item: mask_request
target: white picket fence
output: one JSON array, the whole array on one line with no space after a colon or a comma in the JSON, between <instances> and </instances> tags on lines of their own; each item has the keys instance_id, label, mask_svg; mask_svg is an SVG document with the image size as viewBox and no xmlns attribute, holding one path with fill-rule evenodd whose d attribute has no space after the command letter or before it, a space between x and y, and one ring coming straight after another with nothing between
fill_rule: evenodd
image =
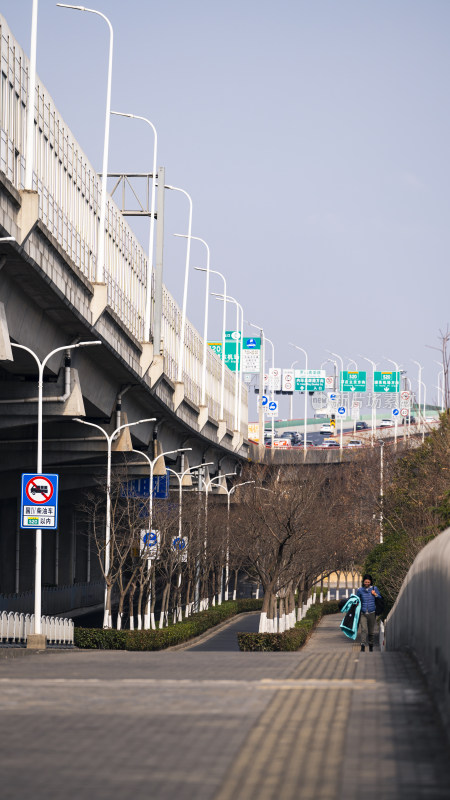
<instances>
[{"instance_id":1,"label":"white picket fence","mask_svg":"<svg viewBox=\"0 0 450 800\"><path fill-rule=\"evenodd\" d=\"M29 634L34 633L34 615L4 611L0 613L0 641L2 644L17 643L26 643ZM58 644L73 645L74 631L74 624L72 619L43 616L41 618L41 632L46 636L48 644Z\"/></svg>"}]
</instances>

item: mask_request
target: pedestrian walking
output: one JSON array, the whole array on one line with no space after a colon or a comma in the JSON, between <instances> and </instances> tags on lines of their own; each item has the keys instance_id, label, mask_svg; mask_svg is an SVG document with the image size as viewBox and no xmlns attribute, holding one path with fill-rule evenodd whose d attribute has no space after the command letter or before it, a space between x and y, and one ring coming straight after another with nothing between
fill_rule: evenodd
<instances>
[{"instance_id":1,"label":"pedestrian walking","mask_svg":"<svg viewBox=\"0 0 450 800\"><path fill-rule=\"evenodd\" d=\"M361 652L365 651L367 644L369 647L369 651L373 652L373 647L374 633L376 621L376 600L381 598L381 594L378 588L373 585L373 580L371 574L365 574L363 577L362 586L357 590L356 594L359 598L361 602L360 627L361 631Z\"/></svg>"}]
</instances>

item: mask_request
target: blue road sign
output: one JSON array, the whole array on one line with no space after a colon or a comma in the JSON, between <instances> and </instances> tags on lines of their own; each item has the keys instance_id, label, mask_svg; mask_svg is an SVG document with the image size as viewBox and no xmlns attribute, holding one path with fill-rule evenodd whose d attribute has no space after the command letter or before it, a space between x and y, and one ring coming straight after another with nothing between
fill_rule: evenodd
<instances>
[{"instance_id":1,"label":"blue road sign","mask_svg":"<svg viewBox=\"0 0 450 800\"><path fill-rule=\"evenodd\" d=\"M244 346L247 350L248 349L252 348L253 349L257 347L257 343L255 338L247 338L245 339L244 340Z\"/></svg>"},{"instance_id":2,"label":"blue road sign","mask_svg":"<svg viewBox=\"0 0 450 800\"><path fill-rule=\"evenodd\" d=\"M398 408L394 408L393 410L392 408L392 415L395 417L397 417L399 414L400 413Z\"/></svg>"},{"instance_id":3,"label":"blue road sign","mask_svg":"<svg viewBox=\"0 0 450 800\"><path fill-rule=\"evenodd\" d=\"M336 394L332 393L330 395L329 394L330 400L335 401L337 396Z\"/></svg>"},{"instance_id":4,"label":"blue road sign","mask_svg":"<svg viewBox=\"0 0 450 800\"><path fill-rule=\"evenodd\" d=\"M28 530L33 529L40 529L55 530L58 526L58 474L46 474L26 473L22 474L21 501L20 528Z\"/></svg>"},{"instance_id":5,"label":"blue road sign","mask_svg":"<svg viewBox=\"0 0 450 800\"><path fill-rule=\"evenodd\" d=\"M344 416L346 413L346 408L344 407L339 407L337 410L338 414L342 416Z\"/></svg>"},{"instance_id":6,"label":"blue road sign","mask_svg":"<svg viewBox=\"0 0 450 800\"><path fill-rule=\"evenodd\" d=\"M187 542L185 538L176 537L173 541L172 544L173 549L177 551L183 551L186 547L187 546Z\"/></svg>"},{"instance_id":7,"label":"blue road sign","mask_svg":"<svg viewBox=\"0 0 450 800\"><path fill-rule=\"evenodd\" d=\"M121 493L123 497L149 497L149 493L150 481L149 477L145 477L126 482L123 486ZM170 474L167 469L165 475L153 475L153 497L157 499L168 499Z\"/></svg>"},{"instance_id":8,"label":"blue road sign","mask_svg":"<svg viewBox=\"0 0 450 800\"><path fill-rule=\"evenodd\" d=\"M268 405L268 407L269 411L274 412L277 410L277 405L278 405L276 401L271 401Z\"/></svg>"},{"instance_id":9,"label":"blue road sign","mask_svg":"<svg viewBox=\"0 0 450 800\"><path fill-rule=\"evenodd\" d=\"M268 403L269 401L268 396L264 395L262 395L261 403L264 408Z\"/></svg>"}]
</instances>

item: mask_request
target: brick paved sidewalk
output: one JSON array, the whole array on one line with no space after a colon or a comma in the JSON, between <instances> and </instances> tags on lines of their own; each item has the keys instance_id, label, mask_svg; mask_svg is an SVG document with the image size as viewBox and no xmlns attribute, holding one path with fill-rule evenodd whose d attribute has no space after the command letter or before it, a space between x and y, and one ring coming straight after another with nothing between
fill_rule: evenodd
<instances>
[{"instance_id":1,"label":"brick paved sidewalk","mask_svg":"<svg viewBox=\"0 0 450 800\"><path fill-rule=\"evenodd\" d=\"M450 781L449 752L415 664L404 653L361 653L338 629L341 616L326 617L306 647L298 653L245 653L194 649L174 652L138 653L89 651L49 652L0 663L0 753L0 780L2 800L71 798L179 800L339 800L403 800L448 798Z\"/></svg>"}]
</instances>

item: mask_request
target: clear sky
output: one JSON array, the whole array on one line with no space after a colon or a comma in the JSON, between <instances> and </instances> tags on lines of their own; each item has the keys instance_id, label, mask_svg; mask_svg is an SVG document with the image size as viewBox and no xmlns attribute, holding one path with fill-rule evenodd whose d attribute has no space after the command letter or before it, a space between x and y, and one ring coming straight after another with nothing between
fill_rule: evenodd
<instances>
[{"instance_id":1,"label":"clear sky","mask_svg":"<svg viewBox=\"0 0 450 800\"><path fill-rule=\"evenodd\" d=\"M149 117L159 130L158 163L166 167L166 181L186 189L193 197L193 234L206 239L211 249L211 267L227 273L229 293L242 302L245 318L262 326L275 345L276 366L287 368L301 355L288 345L291 341L307 349L311 368L318 368L330 349L363 365L360 353L390 368L383 355L400 362L414 382L418 371L410 359L423 363L428 399L437 397L438 354L425 345L439 345L439 331L449 323L450 180L449 151L450 3L446 0L249 0L164 0L92 0L92 7L106 14L115 28L112 108ZM53 0L39 0L37 71L94 167L101 171L108 39L106 23L94 15L58 8ZM141 122L112 118L109 171L151 171L153 141L148 127ZM165 283L181 305L185 245L170 234L187 231L187 203L172 192L166 203ZM29 52L32 0L1 0L0 9L21 45ZM188 300L188 318L203 332L204 276L192 271ZM205 249L198 243L192 247L192 264L205 266ZM220 313L213 314L208 338L220 338ZM135 226L144 247L149 239L143 222ZM297 396L293 410L300 415L304 402ZM249 417L256 417L252 400Z\"/></svg>"}]
</instances>

